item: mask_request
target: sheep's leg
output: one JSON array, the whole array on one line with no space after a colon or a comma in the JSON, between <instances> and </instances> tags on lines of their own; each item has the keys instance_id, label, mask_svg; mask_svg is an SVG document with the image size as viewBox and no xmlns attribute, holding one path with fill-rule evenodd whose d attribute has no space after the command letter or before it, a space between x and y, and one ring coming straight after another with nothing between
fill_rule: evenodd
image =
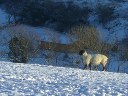
<instances>
[{"instance_id":1,"label":"sheep's leg","mask_svg":"<svg viewBox=\"0 0 128 96\"><path fill-rule=\"evenodd\" d=\"M96 64L95 69L96 70L98 70L98 66Z\"/></svg>"},{"instance_id":2,"label":"sheep's leg","mask_svg":"<svg viewBox=\"0 0 128 96\"><path fill-rule=\"evenodd\" d=\"M89 65L90 71L91 69L91 62Z\"/></svg>"},{"instance_id":3,"label":"sheep's leg","mask_svg":"<svg viewBox=\"0 0 128 96\"><path fill-rule=\"evenodd\" d=\"M106 71L106 66L103 66L103 70L101 71Z\"/></svg>"},{"instance_id":4,"label":"sheep's leg","mask_svg":"<svg viewBox=\"0 0 128 96\"><path fill-rule=\"evenodd\" d=\"M88 64L85 64L83 69L86 69L87 65Z\"/></svg>"}]
</instances>

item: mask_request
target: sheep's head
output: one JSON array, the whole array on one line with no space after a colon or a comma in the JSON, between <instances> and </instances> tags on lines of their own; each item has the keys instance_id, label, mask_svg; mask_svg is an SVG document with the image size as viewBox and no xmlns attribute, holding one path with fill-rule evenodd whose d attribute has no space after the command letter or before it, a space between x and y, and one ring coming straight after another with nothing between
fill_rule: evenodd
<instances>
[{"instance_id":1,"label":"sheep's head","mask_svg":"<svg viewBox=\"0 0 128 96\"><path fill-rule=\"evenodd\" d=\"M79 55L82 55L87 56L88 55L86 51L85 50L81 50L79 53Z\"/></svg>"},{"instance_id":2,"label":"sheep's head","mask_svg":"<svg viewBox=\"0 0 128 96\"><path fill-rule=\"evenodd\" d=\"M79 55L83 55L85 52L85 50L81 50L79 53Z\"/></svg>"}]
</instances>

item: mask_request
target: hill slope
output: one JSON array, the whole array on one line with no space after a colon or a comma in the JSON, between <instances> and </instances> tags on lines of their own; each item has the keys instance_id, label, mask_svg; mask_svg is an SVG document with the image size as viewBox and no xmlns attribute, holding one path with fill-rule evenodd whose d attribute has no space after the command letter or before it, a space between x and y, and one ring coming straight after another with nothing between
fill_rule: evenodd
<instances>
[{"instance_id":1,"label":"hill slope","mask_svg":"<svg viewBox=\"0 0 128 96\"><path fill-rule=\"evenodd\" d=\"M0 62L0 96L48 96L52 95L65 96L69 95L72 96L107 96L124 96L128 95L128 74L117 73L99 72L78 69L70 68L57 67L49 66L34 64L16 64L8 62Z\"/></svg>"}]
</instances>

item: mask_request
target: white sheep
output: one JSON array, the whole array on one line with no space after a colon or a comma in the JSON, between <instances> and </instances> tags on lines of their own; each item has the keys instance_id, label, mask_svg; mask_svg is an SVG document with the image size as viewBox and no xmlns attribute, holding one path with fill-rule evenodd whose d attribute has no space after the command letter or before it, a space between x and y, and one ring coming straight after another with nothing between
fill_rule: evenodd
<instances>
[{"instance_id":1,"label":"white sheep","mask_svg":"<svg viewBox=\"0 0 128 96\"><path fill-rule=\"evenodd\" d=\"M96 66L96 69L99 64L102 64L103 68L103 72L104 71L106 70L106 66L108 59L108 57L104 55L100 54L88 54L85 50L81 50L79 53L79 55L82 55L84 64L85 64L84 69L85 69L88 65L91 71L91 65L94 64L92 65Z\"/></svg>"}]
</instances>

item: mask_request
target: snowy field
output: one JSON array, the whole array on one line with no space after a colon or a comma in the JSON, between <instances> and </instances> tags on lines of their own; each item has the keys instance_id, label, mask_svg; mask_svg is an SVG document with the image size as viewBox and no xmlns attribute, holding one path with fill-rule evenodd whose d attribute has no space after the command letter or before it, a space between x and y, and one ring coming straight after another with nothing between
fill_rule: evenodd
<instances>
[{"instance_id":1,"label":"snowy field","mask_svg":"<svg viewBox=\"0 0 128 96\"><path fill-rule=\"evenodd\" d=\"M16 64L8 62L0 62L0 96L128 96L128 74L122 73L102 72L97 71L97 72L94 71L84 70L72 68L56 67L43 65L33 64Z\"/></svg>"}]
</instances>

